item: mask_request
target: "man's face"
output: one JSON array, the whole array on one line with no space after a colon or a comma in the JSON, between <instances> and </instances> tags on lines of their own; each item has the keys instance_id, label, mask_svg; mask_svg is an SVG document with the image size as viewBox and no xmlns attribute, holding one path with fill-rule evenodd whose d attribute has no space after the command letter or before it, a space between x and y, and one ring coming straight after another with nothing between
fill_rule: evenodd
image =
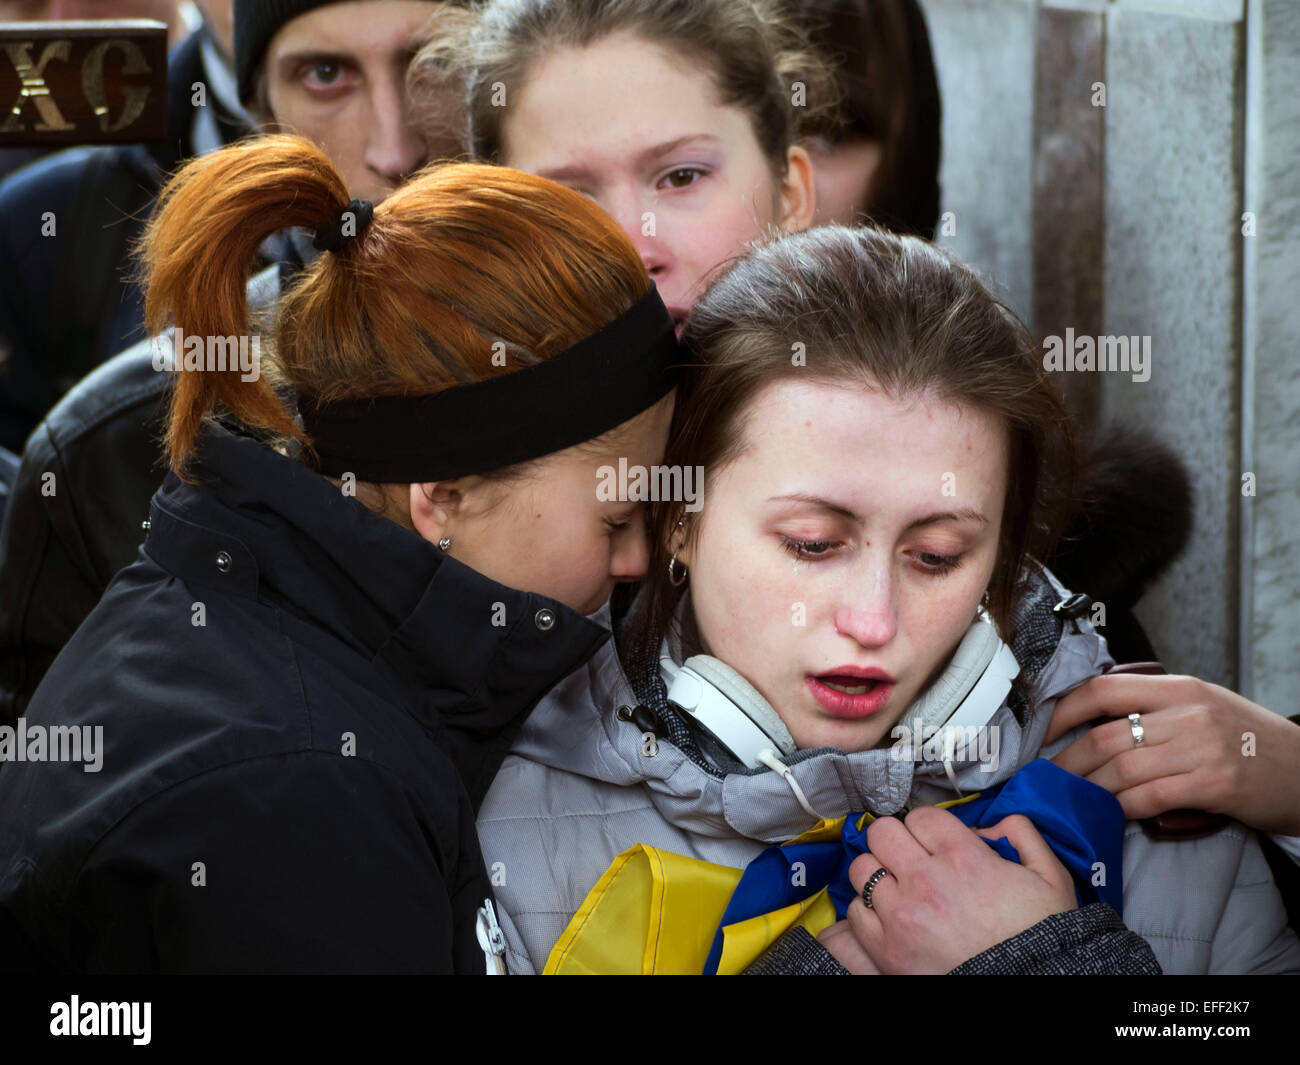
<instances>
[{"instance_id":1,"label":"man's face","mask_svg":"<svg viewBox=\"0 0 1300 1065\"><path fill-rule=\"evenodd\" d=\"M405 85L406 69L417 47L417 32L439 5L425 0L353 0L325 5L290 20L272 37L263 60L271 124L282 131L302 134L322 146L345 181L350 195L379 203L428 159L426 142L411 121Z\"/></svg>"}]
</instances>

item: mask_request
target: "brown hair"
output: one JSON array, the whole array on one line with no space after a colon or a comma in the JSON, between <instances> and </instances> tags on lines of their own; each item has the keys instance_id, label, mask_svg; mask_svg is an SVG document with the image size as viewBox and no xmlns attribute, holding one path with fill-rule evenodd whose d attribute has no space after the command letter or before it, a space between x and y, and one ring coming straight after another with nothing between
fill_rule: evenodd
<instances>
[{"instance_id":1,"label":"brown hair","mask_svg":"<svg viewBox=\"0 0 1300 1065\"><path fill-rule=\"evenodd\" d=\"M811 39L831 63L839 89L839 107L815 115L804 132L833 146L850 137L878 142L881 154L863 209L876 225L898 232L932 238L939 217L940 197L939 186L941 101L925 17L918 0L796 0Z\"/></svg>"},{"instance_id":2,"label":"brown hair","mask_svg":"<svg viewBox=\"0 0 1300 1065\"><path fill-rule=\"evenodd\" d=\"M290 388L328 402L350 398L433 394L455 385L501 375L550 357L601 329L646 294L651 282L630 240L591 200L553 182L506 168L456 163L427 169L375 207L371 225L337 252L323 253L280 300L272 335L272 367ZM324 152L303 137L273 136L227 148L189 162L164 189L142 245L147 325L155 333L173 322L192 335L235 336L248 330L245 281L263 239L291 225L319 229L336 221L350 202L346 188ZM264 375L246 382L239 372L207 369L177 372L166 439L171 466L183 477L202 422L220 404L251 429L312 445L285 400Z\"/></svg>"},{"instance_id":3,"label":"brown hair","mask_svg":"<svg viewBox=\"0 0 1300 1065\"><path fill-rule=\"evenodd\" d=\"M746 411L762 387L781 380L854 381L898 397L922 391L994 413L1005 421L1009 434L1009 477L997 559L989 587L989 611L1006 638L1028 559L1046 557L1073 479L1073 445L1067 410L1045 376L1039 348L1016 316L952 255L920 239L869 228L826 226L778 239L757 249L714 284L693 310L683 338L695 361L679 389L665 465L702 465L711 477L737 455L742 445ZM652 515L655 557L649 570L646 605L639 612L634 641L656 643L667 631L681 593L668 582L669 536L683 513L683 503L659 505ZM791 357L795 341L804 345L806 366Z\"/></svg>"},{"instance_id":4,"label":"brown hair","mask_svg":"<svg viewBox=\"0 0 1300 1065\"><path fill-rule=\"evenodd\" d=\"M477 158L498 163L503 151L502 123L506 109L494 100L495 86L504 85L509 93L518 93L537 61L555 48L582 48L622 30L697 59L712 76L722 101L748 113L761 149L777 176L786 173L786 150L799 139L801 125L818 112L835 107L835 83L826 66L786 14L770 0L490 0L458 34L441 34L417 55L412 72L432 71L432 84L456 83L464 88L468 150ZM420 84L422 75L413 72L413 84Z\"/></svg>"}]
</instances>

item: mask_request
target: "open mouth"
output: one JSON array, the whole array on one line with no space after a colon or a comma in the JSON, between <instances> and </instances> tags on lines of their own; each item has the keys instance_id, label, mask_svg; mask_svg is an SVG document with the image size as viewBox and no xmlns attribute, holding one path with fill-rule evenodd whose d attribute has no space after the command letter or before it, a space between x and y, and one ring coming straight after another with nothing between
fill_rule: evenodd
<instances>
[{"instance_id":1,"label":"open mouth","mask_svg":"<svg viewBox=\"0 0 1300 1065\"><path fill-rule=\"evenodd\" d=\"M814 699L823 711L832 716L844 718L862 718L874 714L886 705L894 689L894 681L881 671L872 670L882 675L865 677L847 673L836 672L806 676L806 683Z\"/></svg>"},{"instance_id":2,"label":"open mouth","mask_svg":"<svg viewBox=\"0 0 1300 1065\"><path fill-rule=\"evenodd\" d=\"M852 680L843 678L837 679L830 676L822 676L817 678L821 683L832 690L851 695L861 695L871 693L882 682L875 680L862 681L857 679Z\"/></svg>"}]
</instances>

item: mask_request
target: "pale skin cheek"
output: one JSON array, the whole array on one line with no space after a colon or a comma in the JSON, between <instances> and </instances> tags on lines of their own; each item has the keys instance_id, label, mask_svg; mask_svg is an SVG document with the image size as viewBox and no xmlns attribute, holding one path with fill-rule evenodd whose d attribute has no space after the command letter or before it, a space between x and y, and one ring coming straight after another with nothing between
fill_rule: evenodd
<instances>
[{"instance_id":1,"label":"pale skin cheek","mask_svg":"<svg viewBox=\"0 0 1300 1065\"><path fill-rule=\"evenodd\" d=\"M575 601L587 601L598 594L605 588L610 578L610 544L608 538L598 533L589 533L580 538L575 536L575 540L580 546L583 561L577 572L582 585L574 590Z\"/></svg>"},{"instance_id":2,"label":"pale skin cheek","mask_svg":"<svg viewBox=\"0 0 1300 1065\"><path fill-rule=\"evenodd\" d=\"M514 572L518 575L513 586L539 592L574 607L585 604L601 585L604 575L597 564L600 560L597 556L603 545L591 543L588 538L575 533L569 536L557 534L554 524L545 513L533 511L529 516L526 536L508 538L499 546L502 553L513 560Z\"/></svg>"},{"instance_id":3,"label":"pale skin cheek","mask_svg":"<svg viewBox=\"0 0 1300 1065\"><path fill-rule=\"evenodd\" d=\"M771 678L765 686L770 690L777 707L792 706L802 693L800 689L802 674L799 670L798 649L803 641L799 638L813 630L808 627L816 624L817 607L811 596L807 582L798 580L795 559L778 561L776 572L768 571L763 580L764 593L762 597L768 615L761 627L763 645L758 667L771 672ZM801 611L803 626L796 626L796 609Z\"/></svg>"},{"instance_id":4,"label":"pale skin cheek","mask_svg":"<svg viewBox=\"0 0 1300 1065\"><path fill-rule=\"evenodd\" d=\"M697 574L710 575L701 582L697 576L698 590L693 590L696 621L708 653L745 673L734 663L745 661L753 643L752 627L741 623L741 619L752 619L754 612L753 591L743 574L735 573L725 564L728 557L736 559L738 546L729 538L719 543L702 536L696 555L695 567Z\"/></svg>"},{"instance_id":5,"label":"pale skin cheek","mask_svg":"<svg viewBox=\"0 0 1300 1065\"><path fill-rule=\"evenodd\" d=\"M610 541L599 521L591 516L589 498L591 480L585 471L574 479L551 485L542 498L533 497L531 508L527 511L530 534L526 546L512 540L504 548L518 557L538 578L537 588L575 608L588 607L609 582Z\"/></svg>"},{"instance_id":6,"label":"pale skin cheek","mask_svg":"<svg viewBox=\"0 0 1300 1065\"><path fill-rule=\"evenodd\" d=\"M710 586L706 584L701 590L703 603L696 609L696 620L708 653L731 664L744 658L748 649L745 632L737 622L738 617L743 617L747 598L744 588ZM752 612L752 601L748 605Z\"/></svg>"},{"instance_id":7,"label":"pale skin cheek","mask_svg":"<svg viewBox=\"0 0 1300 1065\"><path fill-rule=\"evenodd\" d=\"M346 150L331 150L330 154L338 170L348 184L349 190L360 189L357 195L367 192L373 193L380 179L368 173L363 160L364 154L360 147L365 141L365 123L359 120L359 116L350 113L337 124L330 122L328 137Z\"/></svg>"},{"instance_id":8,"label":"pale skin cheek","mask_svg":"<svg viewBox=\"0 0 1300 1065\"><path fill-rule=\"evenodd\" d=\"M793 627L793 605L800 601L798 588L792 578L793 560L787 576L766 566L761 572L733 573L723 586L706 587L707 607L699 622L708 628L704 636L712 654L733 667L778 707L797 693L789 691L784 674L790 671L796 636L806 630ZM729 554L733 560L742 556L741 549L737 548Z\"/></svg>"},{"instance_id":9,"label":"pale skin cheek","mask_svg":"<svg viewBox=\"0 0 1300 1065\"><path fill-rule=\"evenodd\" d=\"M304 93L286 88L281 94L270 93L269 103L280 129L307 137L323 149L350 188L357 183L359 165L356 152L350 149L361 140L361 131L356 128L358 124L346 109L342 112L331 111L304 98Z\"/></svg>"},{"instance_id":10,"label":"pale skin cheek","mask_svg":"<svg viewBox=\"0 0 1300 1065\"><path fill-rule=\"evenodd\" d=\"M684 223L680 227L686 239L679 253L679 260L690 280L690 298L692 303L699 298L714 276L744 252L746 243L758 238L760 231L754 220L737 219L727 228L709 226L702 228Z\"/></svg>"},{"instance_id":11,"label":"pale skin cheek","mask_svg":"<svg viewBox=\"0 0 1300 1065\"><path fill-rule=\"evenodd\" d=\"M683 264L695 279L692 291L694 297L698 297L716 272L724 268L744 253L751 242L761 239L771 218L759 208L767 195L766 182L756 181L747 187L711 204L711 209L702 213L713 220L705 229L688 221L682 225L682 232L689 237L680 254Z\"/></svg>"}]
</instances>

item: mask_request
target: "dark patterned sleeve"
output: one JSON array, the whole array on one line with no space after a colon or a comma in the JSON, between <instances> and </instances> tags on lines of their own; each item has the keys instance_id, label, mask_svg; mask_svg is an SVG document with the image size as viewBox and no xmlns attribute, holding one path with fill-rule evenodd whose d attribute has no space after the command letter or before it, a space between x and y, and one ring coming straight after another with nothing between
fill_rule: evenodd
<instances>
[{"instance_id":1,"label":"dark patterned sleeve","mask_svg":"<svg viewBox=\"0 0 1300 1065\"><path fill-rule=\"evenodd\" d=\"M1146 941L1126 928L1113 908L1103 903L1095 903L1086 907L1051 915L1030 928L982 952L953 969L949 975L1160 975L1163 971Z\"/></svg>"},{"instance_id":2,"label":"dark patterned sleeve","mask_svg":"<svg viewBox=\"0 0 1300 1065\"><path fill-rule=\"evenodd\" d=\"M978 954L952 970L948 975L1162 975L1162 969L1146 941L1126 928L1115 911L1106 904L1096 903L1083 908L1052 915L1030 928ZM747 975L848 975L848 971L805 929L799 926L784 934L743 974Z\"/></svg>"},{"instance_id":3,"label":"dark patterned sleeve","mask_svg":"<svg viewBox=\"0 0 1300 1065\"><path fill-rule=\"evenodd\" d=\"M849 975L848 970L841 966L826 948L802 926L796 926L777 939L760 958L744 971L743 975Z\"/></svg>"}]
</instances>

